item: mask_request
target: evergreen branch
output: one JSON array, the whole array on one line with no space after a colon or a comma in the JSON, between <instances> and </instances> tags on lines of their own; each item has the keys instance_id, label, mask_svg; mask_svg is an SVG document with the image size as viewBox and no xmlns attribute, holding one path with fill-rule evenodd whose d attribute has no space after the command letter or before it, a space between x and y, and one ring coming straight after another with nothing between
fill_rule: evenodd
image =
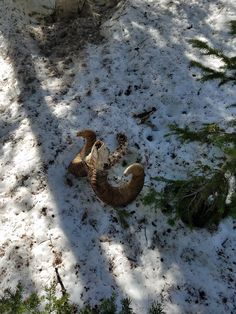
<instances>
[{"instance_id":1,"label":"evergreen branch","mask_svg":"<svg viewBox=\"0 0 236 314\"><path fill-rule=\"evenodd\" d=\"M230 27L231 31L230 29L230 34L232 35L236 35L236 20L231 20L229 23Z\"/></svg>"},{"instance_id":2,"label":"evergreen branch","mask_svg":"<svg viewBox=\"0 0 236 314\"><path fill-rule=\"evenodd\" d=\"M120 209L116 209L118 219L121 225L124 229L126 229L130 226L129 225L126 219L130 217L130 213L125 210Z\"/></svg>"},{"instance_id":3,"label":"evergreen branch","mask_svg":"<svg viewBox=\"0 0 236 314\"><path fill-rule=\"evenodd\" d=\"M234 132L231 133L219 128L218 124L213 123L211 124L205 124L200 130L196 131L191 131L189 127L180 128L174 124L169 126L172 132L166 135L167 136L174 134L178 136L180 140L184 143L184 142L197 141L202 143L211 144L218 147L227 155L231 157L235 154L236 144L236 133ZM229 123L234 126L233 122Z\"/></svg>"},{"instance_id":4,"label":"evergreen branch","mask_svg":"<svg viewBox=\"0 0 236 314\"><path fill-rule=\"evenodd\" d=\"M166 136L173 135L173 134L178 135L178 136L182 142L186 142L195 141L206 143L211 143L211 141L209 137L209 135L219 135L221 131L217 124L211 123L213 124L205 124L205 126L199 130L197 131L191 131L189 127L187 125L183 128L178 127L176 124L172 124L168 126L172 132L166 135Z\"/></svg>"},{"instance_id":5,"label":"evergreen branch","mask_svg":"<svg viewBox=\"0 0 236 314\"><path fill-rule=\"evenodd\" d=\"M214 223L218 224L221 218L228 214L229 209L234 212L236 211L232 209L233 204L227 205L226 202L229 190L229 186L228 181L225 177L225 172L219 169L209 178L201 176L196 176L182 181L182 185L179 181L167 184L163 191L164 197L162 201L166 208L170 209L176 213L176 217L180 217L184 222L191 226L195 226L202 227L209 224ZM158 193L155 197L158 198Z\"/></svg>"},{"instance_id":6,"label":"evergreen branch","mask_svg":"<svg viewBox=\"0 0 236 314\"><path fill-rule=\"evenodd\" d=\"M190 62L190 66L194 67L198 67L199 68L205 72L213 73L216 71L210 68L205 66L199 62L194 60L191 60Z\"/></svg>"},{"instance_id":7,"label":"evergreen branch","mask_svg":"<svg viewBox=\"0 0 236 314\"><path fill-rule=\"evenodd\" d=\"M200 79L201 82L203 82L216 79L220 79L222 81L218 84L221 85L222 85L226 83L229 79L228 77L225 77L225 73L223 72L214 71L213 73L209 74L203 74L201 78Z\"/></svg>"},{"instance_id":8,"label":"evergreen branch","mask_svg":"<svg viewBox=\"0 0 236 314\"><path fill-rule=\"evenodd\" d=\"M236 103L234 103L232 104L227 106L226 109L231 108L236 108Z\"/></svg>"},{"instance_id":9,"label":"evergreen branch","mask_svg":"<svg viewBox=\"0 0 236 314\"><path fill-rule=\"evenodd\" d=\"M235 220L236 218L236 193L232 196L231 201L231 208L229 210L229 215L233 217Z\"/></svg>"},{"instance_id":10,"label":"evergreen branch","mask_svg":"<svg viewBox=\"0 0 236 314\"><path fill-rule=\"evenodd\" d=\"M229 70L235 70L236 68L236 56L232 57L227 58L226 62L225 60L226 65L224 67Z\"/></svg>"},{"instance_id":11,"label":"evergreen branch","mask_svg":"<svg viewBox=\"0 0 236 314\"><path fill-rule=\"evenodd\" d=\"M236 77L225 77L224 80L223 78L219 84L219 86L221 86L227 83L232 81L233 85L235 85L236 83Z\"/></svg>"},{"instance_id":12,"label":"evergreen branch","mask_svg":"<svg viewBox=\"0 0 236 314\"><path fill-rule=\"evenodd\" d=\"M134 313L131 307L131 299L129 298L124 298L126 299L122 299L121 304L122 302L122 309L119 314L134 314Z\"/></svg>"},{"instance_id":13,"label":"evergreen branch","mask_svg":"<svg viewBox=\"0 0 236 314\"><path fill-rule=\"evenodd\" d=\"M149 309L148 314L165 314L165 313L163 309L163 307L161 303L157 301L156 301L152 303L150 308Z\"/></svg>"},{"instance_id":14,"label":"evergreen branch","mask_svg":"<svg viewBox=\"0 0 236 314\"><path fill-rule=\"evenodd\" d=\"M219 79L220 81L219 86L220 86L229 82L236 84L236 56L230 57L226 56L221 50L211 47L207 42L197 39L191 39L189 41L193 47L199 49L203 55L213 56L221 60L225 64L219 68L223 71L218 71L206 66L201 63L197 61L191 61L189 66L197 67L203 71L203 74L200 81L205 82L205 81ZM230 21L231 33L234 36L236 32L236 20Z\"/></svg>"},{"instance_id":15,"label":"evergreen branch","mask_svg":"<svg viewBox=\"0 0 236 314\"><path fill-rule=\"evenodd\" d=\"M190 226L197 226L202 227L210 223L214 223L218 224L220 220L228 214L236 217L236 192L234 186L233 194L230 200L230 204L227 203L227 198L230 194L230 185L229 181L226 177L226 173L230 173L232 177L236 177L236 132L231 133L221 129L218 125L214 124L205 124L199 131L193 131L188 127L181 128L176 125L170 125L171 132L165 136L177 134L182 142L198 141L198 142L210 144L221 149L225 155L223 164L221 164L221 168L212 170L212 177L194 176L187 180L178 180L174 181L159 177L153 179L167 183L163 190L159 193L152 189L149 194L144 197L143 202L146 205L162 206L166 209L170 209L175 212L176 217L179 217ZM213 56L223 61L224 65L218 71L208 67L197 61L191 61L189 66L196 67L202 70L203 74L200 80L204 82L208 80L219 79L221 85L231 81L236 85L236 56L228 57L221 51L208 45L207 42L196 39L192 39L190 42L194 48L199 48L203 55ZM231 34L236 35L236 20L230 22L231 30ZM236 119L231 124L231 126L236 126Z\"/></svg>"},{"instance_id":16,"label":"evergreen branch","mask_svg":"<svg viewBox=\"0 0 236 314\"><path fill-rule=\"evenodd\" d=\"M233 120L229 122L229 126L234 127L236 127L236 119ZM233 104L228 107L236 107L236 104Z\"/></svg>"},{"instance_id":17,"label":"evergreen branch","mask_svg":"<svg viewBox=\"0 0 236 314\"><path fill-rule=\"evenodd\" d=\"M116 296L114 292L111 297L103 300L100 305L99 309L99 313L102 314L115 314L116 312L116 306L115 302L116 300Z\"/></svg>"},{"instance_id":18,"label":"evergreen branch","mask_svg":"<svg viewBox=\"0 0 236 314\"><path fill-rule=\"evenodd\" d=\"M207 42L197 39L193 39L189 40L189 41L193 47L193 48L197 48L201 50L202 50L203 53L209 53L215 55L218 53L218 50L215 49L210 47Z\"/></svg>"},{"instance_id":19,"label":"evergreen branch","mask_svg":"<svg viewBox=\"0 0 236 314\"><path fill-rule=\"evenodd\" d=\"M197 48L201 50L204 56L205 55L214 56L220 58L218 59L222 59L225 63L229 63L230 62L230 58L225 55L224 53L219 50L208 45L208 43L204 41L196 39L192 39L188 41L192 44L193 48Z\"/></svg>"},{"instance_id":20,"label":"evergreen branch","mask_svg":"<svg viewBox=\"0 0 236 314\"><path fill-rule=\"evenodd\" d=\"M229 70L228 66L226 65L222 67L226 71L217 71L204 65L197 61L193 60L190 61L190 66L199 68L203 71L203 75L202 76L199 80L202 82L208 81L209 80L220 79L220 81L219 86L220 86L230 81L236 82L236 73L232 76L227 76L226 70ZM233 67L236 65L230 65Z\"/></svg>"}]
</instances>

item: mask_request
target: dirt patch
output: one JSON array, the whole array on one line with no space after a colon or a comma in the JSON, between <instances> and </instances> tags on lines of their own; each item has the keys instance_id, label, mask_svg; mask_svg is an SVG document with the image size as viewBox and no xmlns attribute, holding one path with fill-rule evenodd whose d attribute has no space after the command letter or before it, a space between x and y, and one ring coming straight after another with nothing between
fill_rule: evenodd
<instances>
[{"instance_id":1,"label":"dirt patch","mask_svg":"<svg viewBox=\"0 0 236 314\"><path fill-rule=\"evenodd\" d=\"M77 15L69 18L57 19L54 14L41 20L39 24L30 28L30 35L36 40L41 51L45 57L55 59L56 62L69 56L76 55L82 50L87 43L92 43L97 44L101 43L104 39L100 32L100 25L113 16L114 12L118 9L121 4L121 2L115 6L111 7L92 6L85 5Z\"/></svg>"}]
</instances>

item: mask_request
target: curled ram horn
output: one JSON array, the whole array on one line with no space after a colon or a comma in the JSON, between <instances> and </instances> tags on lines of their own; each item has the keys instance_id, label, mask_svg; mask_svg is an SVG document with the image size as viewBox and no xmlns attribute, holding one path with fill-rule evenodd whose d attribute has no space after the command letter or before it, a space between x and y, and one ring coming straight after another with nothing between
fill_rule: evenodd
<instances>
[{"instance_id":1,"label":"curled ram horn","mask_svg":"<svg viewBox=\"0 0 236 314\"><path fill-rule=\"evenodd\" d=\"M76 156L72 161L69 166L68 169L69 172L78 177L82 177L87 176L87 168L85 164L85 160L86 156L90 154L92 148L96 140L96 134L94 131L87 129L80 131L77 134L78 137L81 137L85 139L85 143L82 148Z\"/></svg>"},{"instance_id":2,"label":"curled ram horn","mask_svg":"<svg viewBox=\"0 0 236 314\"><path fill-rule=\"evenodd\" d=\"M89 180L92 187L98 198L105 203L114 207L124 206L132 202L138 195L143 188L145 175L143 166L139 163L135 163L131 165L124 171L124 175L127 176L131 174L132 176L129 182L124 183L117 187L112 186L108 181L108 171L106 168L106 164L108 160L109 152L104 143L100 141L96 141L92 149L87 163Z\"/></svg>"}]
</instances>

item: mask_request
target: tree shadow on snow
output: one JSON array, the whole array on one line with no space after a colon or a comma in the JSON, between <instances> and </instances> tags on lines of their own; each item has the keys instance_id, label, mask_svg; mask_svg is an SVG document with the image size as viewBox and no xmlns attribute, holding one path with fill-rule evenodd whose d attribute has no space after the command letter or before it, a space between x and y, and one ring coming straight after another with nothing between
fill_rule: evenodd
<instances>
[{"instance_id":1,"label":"tree shadow on snow","mask_svg":"<svg viewBox=\"0 0 236 314\"><path fill-rule=\"evenodd\" d=\"M50 96L50 91L42 87L35 64L34 55L38 53L37 48L33 42L20 28L18 24L17 14L14 16L16 9L12 11L12 23L10 35L3 26L1 30L8 43L8 55L14 68L16 78L20 92L18 99L19 105L30 123L30 127L36 139L38 152L40 156L40 163L35 165L35 170L29 173L29 177L40 175L45 184L49 189L54 203L48 204L53 208L41 208L38 214L48 216L48 241L51 235L53 250L56 252L60 251L53 240L53 235L50 231L56 224L50 223L53 219L58 220L61 228L67 239L68 247L68 251L73 253L76 261L74 268L69 270L70 274L63 272L62 281L68 276L72 276L75 281L75 286L79 282L81 289L72 289L67 291L79 302L89 299L83 296L88 290L91 296L95 296L99 294L100 298L105 295L107 296L111 295L111 287L117 291L119 290L108 270L108 266L100 250L96 246L97 233L94 221L88 221L89 226L86 226L85 212L81 212L80 201L76 195L66 183L65 177L67 164L60 157L68 144L66 134L62 122L52 111L45 100L45 97ZM99 288L94 283L99 275L100 279ZM20 182L15 188L15 190L25 183ZM67 158L74 158L67 151ZM75 297L75 291L80 291ZM30 48L35 49L34 53ZM86 190L85 194L90 192ZM89 228L93 229L88 231Z\"/></svg>"}]
</instances>

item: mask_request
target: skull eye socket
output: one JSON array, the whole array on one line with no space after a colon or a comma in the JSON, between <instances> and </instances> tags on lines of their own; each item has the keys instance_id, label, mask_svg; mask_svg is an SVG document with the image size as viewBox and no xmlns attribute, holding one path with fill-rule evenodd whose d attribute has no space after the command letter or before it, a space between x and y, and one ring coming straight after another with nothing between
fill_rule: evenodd
<instances>
[{"instance_id":1,"label":"skull eye socket","mask_svg":"<svg viewBox=\"0 0 236 314\"><path fill-rule=\"evenodd\" d=\"M125 141L126 140L126 136L123 134L119 133L117 136L118 140L123 141Z\"/></svg>"},{"instance_id":2,"label":"skull eye socket","mask_svg":"<svg viewBox=\"0 0 236 314\"><path fill-rule=\"evenodd\" d=\"M97 149L101 148L102 144L101 142L97 142L96 144L95 142L95 146Z\"/></svg>"}]
</instances>

